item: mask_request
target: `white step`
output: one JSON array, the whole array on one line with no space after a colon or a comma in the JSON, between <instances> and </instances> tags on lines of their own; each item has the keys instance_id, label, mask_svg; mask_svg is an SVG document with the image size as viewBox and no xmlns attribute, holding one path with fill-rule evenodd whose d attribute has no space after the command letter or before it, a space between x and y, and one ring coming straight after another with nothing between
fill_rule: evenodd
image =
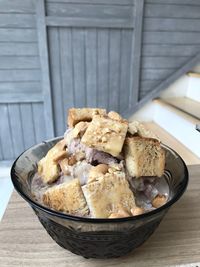
<instances>
[{"instance_id":1,"label":"white step","mask_svg":"<svg viewBox=\"0 0 200 267\"><path fill-rule=\"evenodd\" d=\"M170 98L160 99L163 101L188 114L194 117L199 120L200 120L200 102L196 101L193 100L187 97L172 97L174 98Z\"/></svg>"},{"instance_id":2,"label":"white step","mask_svg":"<svg viewBox=\"0 0 200 267\"><path fill-rule=\"evenodd\" d=\"M186 95L187 97L196 101L200 102L200 73L188 73L189 77L188 85Z\"/></svg>"},{"instance_id":3,"label":"white step","mask_svg":"<svg viewBox=\"0 0 200 267\"><path fill-rule=\"evenodd\" d=\"M197 119L189 115L166 103L159 99L153 101L155 105L154 116L154 121L173 136L177 139L185 146L190 150L198 157L200 158L200 133L196 129L196 124L200 124L200 120Z\"/></svg>"}]
</instances>

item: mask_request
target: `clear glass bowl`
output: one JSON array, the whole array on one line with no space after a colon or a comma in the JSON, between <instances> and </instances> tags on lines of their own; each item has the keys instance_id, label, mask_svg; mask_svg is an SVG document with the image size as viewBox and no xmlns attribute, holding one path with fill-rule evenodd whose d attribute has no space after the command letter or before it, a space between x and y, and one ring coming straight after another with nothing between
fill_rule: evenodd
<instances>
[{"instance_id":1,"label":"clear glass bowl","mask_svg":"<svg viewBox=\"0 0 200 267\"><path fill-rule=\"evenodd\" d=\"M188 170L183 160L175 151L163 144L162 145L166 152L165 178L169 186L169 200L166 204L159 208L150 212L140 215L132 217L115 219L100 219L76 217L52 210L36 202L31 193L31 181L33 176L37 170L37 162L46 155L47 151L57 142L62 138L55 138L32 147L27 150L20 155L13 164L11 171L11 176L13 184L17 192L29 203L43 226L54 241L64 248L76 254L81 255L86 258L107 258L118 257L126 254L142 244L155 230L169 209L182 195L186 189L188 182Z\"/></svg>"}]
</instances>

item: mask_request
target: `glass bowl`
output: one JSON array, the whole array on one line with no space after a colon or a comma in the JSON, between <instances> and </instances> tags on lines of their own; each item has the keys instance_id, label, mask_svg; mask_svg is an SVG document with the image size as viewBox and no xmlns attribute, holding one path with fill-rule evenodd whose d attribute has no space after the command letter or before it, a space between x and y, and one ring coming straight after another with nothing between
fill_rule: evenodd
<instances>
[{"instance_id":1,"label":"glass bowl","mask_svg":"<svg viewBox=\"0 0 200 267\"><path fill-rule=\"evenodd\" d=\"M139 246L149 238L158 226L169 209L182 195L186 189L188 182L188 170L183 160L175 151L163 144L162 145L166 152L165 178L169 186L169 200L165 205L150 212L140 215L126 218L110 219L100 219L77 217L52 210L36 202L31 193L31 181L33 176L37 170L37 162L46 155L47 151L62 138L59 137L39 144L30 148L21 154L15 161L11 169L11 176L13 184L17 192L27 201L34 211L43 226L54 241L64 248L74 253L82 256L86 258L106 258L119 257L128 253Z\"/></svg>"}]
</instances>

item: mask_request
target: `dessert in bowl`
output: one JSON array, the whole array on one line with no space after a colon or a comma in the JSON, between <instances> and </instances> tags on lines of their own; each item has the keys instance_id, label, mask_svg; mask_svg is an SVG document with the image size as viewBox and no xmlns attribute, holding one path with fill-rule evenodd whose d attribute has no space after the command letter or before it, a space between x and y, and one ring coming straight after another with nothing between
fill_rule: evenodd
<instances>
[{"instance_id":1,"label":"dessert in bowl","mask_svg":"<svg viewBox=\"0 0 200 267\"><path fill-rule=\"evenodd\" d=\"M171 149L161 143L157 136L144 127L141 123L135 121L130 124L116 112L107 112L102 109L70 109L68 117L68 128L64 136L47 141L33 147L24 152L14 163L11 172L12 180L16 189L31 206L42 224L50 235L58 244L74 253L81 255L87 258L106 258L122 256L142 244L155 230L171 205L177 201L186 189L188 178L188 173L185 164L178 154Z\"/></svg>"}]
</instances>

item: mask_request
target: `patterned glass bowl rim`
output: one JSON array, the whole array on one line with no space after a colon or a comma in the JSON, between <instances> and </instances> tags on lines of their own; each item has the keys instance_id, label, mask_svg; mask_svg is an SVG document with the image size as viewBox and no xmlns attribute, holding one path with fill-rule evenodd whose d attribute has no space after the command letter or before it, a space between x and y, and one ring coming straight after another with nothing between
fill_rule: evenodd
<instances>
[{"instance_id":1,"label":"patterned glass bowl rim","mask_svg":"<svg viewBox=\"0 0 200 267\"><path fill-rule=\"evenodd\" d=\"M75 221L90 223L109 223L124 222L137 220L144 219L151 216L159 213L164 210L169 208L171 206L182 196L186 189L188 184L188 170L185 163L178 153L166 145L162 143L162 147L163 147L171 153L176 155L181 161L183 165L183 172L184 174L183 181L180 188L168 202L159 208L143 214L134 216L133 217L117 218L109 219L105 218L88 218L76 216L71 215L62 213L48 208L40 204L33 200L26 194L20 189L16 181L17 181L15 171L15 166L17 162L20 158L26 151L30 150L39 145L45 144L49 142L54 141L58 139L59 141L60 137L58 137L47 141L45 141L29 148L19 155L17 159L14 162L11 168L11 172L10 173L13 185L16 190L21 196L23 198L32 206L48 214L64 219Z\"/></svg>"}]
</instances>

